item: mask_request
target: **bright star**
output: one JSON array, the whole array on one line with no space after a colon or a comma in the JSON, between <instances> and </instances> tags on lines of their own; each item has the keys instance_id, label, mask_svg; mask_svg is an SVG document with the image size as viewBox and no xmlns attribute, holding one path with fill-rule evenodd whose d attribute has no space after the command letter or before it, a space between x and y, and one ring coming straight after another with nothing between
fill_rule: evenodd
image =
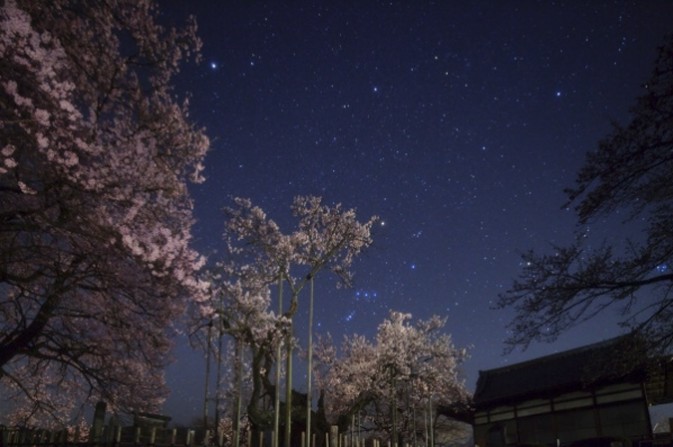
<instances>
[{"instance_id":1,"label":"bright star","mask_svg":"<svg viewBox=\"0 0 673 447\"><path fill-rule=\"evenodd\" d=\"M355 292L354 299L357 302L361 302L370 303L376 301L378 297L378 292L374 290L366 290L360 289Z\"/></svg>"},{"instance_id":2,"label":"bright star","mask_svg":"<svg viewBox=\"0 0 673 447\"><path fill-rule=\"evenodd\" d=\"M217 63L213 61L214 62L210 62L210 67L212 70L216 70L218 67Z\"/></svg>"}]
</instances>

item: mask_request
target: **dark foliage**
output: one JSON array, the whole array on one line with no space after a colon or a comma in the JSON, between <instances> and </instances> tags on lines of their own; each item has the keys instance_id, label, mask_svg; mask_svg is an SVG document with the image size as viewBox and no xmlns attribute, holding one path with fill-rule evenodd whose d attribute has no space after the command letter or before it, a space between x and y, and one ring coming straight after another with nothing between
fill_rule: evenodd
<instances>
[{"instance_id":1,"label":"dark foliage","mask_svg":"<svg viewBox=\"0 0 673 447\"><path fill-rule=\"evenodd\" d=\"M569 200L565 206L575 206L578 220L575 242L568 247L553 247L552 254L539 254L529 250L523 256L524 270L510 289L499 297L499 308L513 307L518 314L510 324L511 336L506 342L509 350L519 346L524 348L534 341L553 341L564 331L599 314L609 307L619 309L623 318L621 322L625 330L639 334L648 343L648 347L661 352L669 350L673 344L673 34L660 49L651 78L644 86L645 94L639 97L631 110L632 120L625 128L616 124L612 133L588 154L584 167L580 170L573 188L566 190ZM626 211L627 219L622 223L629 229L641 223L645 226L643 234L631 234L627 240L590 245L583 235L583 225L622 214Z\"/></svg>"}]
</instances>

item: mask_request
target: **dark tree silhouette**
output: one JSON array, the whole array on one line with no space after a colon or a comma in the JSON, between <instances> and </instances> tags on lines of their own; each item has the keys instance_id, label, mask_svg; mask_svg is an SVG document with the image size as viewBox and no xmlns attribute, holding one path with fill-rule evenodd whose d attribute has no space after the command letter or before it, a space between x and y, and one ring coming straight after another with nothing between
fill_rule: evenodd
<instances>
[{"instance_id":1,"label":"dark tree silhouette","mask_svg":"<svg viewBox=\"0 0 673 447\"><path fill-rule=\"evenodd\" d=\"M569 200L565 206L575 206L578 220L575 242L566 247L555 247L552 254L539 254L529 250L523 256L524 270L510 289L499 297L498 308L513 307L517 313L510 325L511 335L506 342L509 350L519 346L525 349L532 341L553 341L563 331L600 313L609 307L619 309L623 318L621 323L628 331L641 335L651 349L668 350L673 346L673 34L660 49L651 79L644 85L645 93L639 97L631 110L632 120L626 127L615 125L613 132L593 151L588 154L585 164L578 174L574 187L566 190ZM626 226L644 225L644 231L616 243L590 244L583 234L583 227L599 219L624 214L628 217L622 222Z\"/></svg>"}]
</instances>

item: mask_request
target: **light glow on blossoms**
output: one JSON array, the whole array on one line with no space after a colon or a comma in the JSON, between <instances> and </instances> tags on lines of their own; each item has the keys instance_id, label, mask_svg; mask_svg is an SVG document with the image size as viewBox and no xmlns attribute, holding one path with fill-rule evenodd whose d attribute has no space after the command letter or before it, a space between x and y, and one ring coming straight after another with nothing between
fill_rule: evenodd
<instances>
[{"instance_id":1,"label":"light glow on blossoms","mask_svg":"<svg viewBox=\"0 0 673 447\"><path fill-rule=\"evenodd\" d=\"M467 357L467 350L455 347L450 336L444 330L446 319L436 316L413 323L411 314L391 311L388 317L379 325L374 342L360 335L345 336L339 350L335 347L330 337L322 339L315 351L319 365L318 384L321 389L328 390L325 395L325 402L328 419L335 422L341 417L357 412L363 420L367 420L371 430L384 438L389 435L390 414L393 398L403 403L399 416L399 426L410 430L415 408L420 409L426 408L429 401L436 405L469 405L469 395L461 377L460 366ZM404 437L411 436L411 432L405 432Z\"/></svg>"},{"instance_id":2,"label":"light glow on blossoms","mask_svg":"<svg viewBox=\"0 0 673 447\"><path fill-rule=\"evenodd\" d=\"M313 196L297 196L291 206L292 215L298 220L293 232L284 233L276 222L250 200L245 198L234 198L234 206L225 208L225 235L227 262L219 262L209 278L212 292L210 300L204 301L195 316L193 332L200 341L207 340L202 345L209 349L211 343L207 334L214 323L230 336L244 344L252 359L249 372L253 386L247 402L248 416L253 427L266 430L271 416L263 398L265 394L272 395L270 375L274 366L279 370L279 364L285 355L287 371L291 371L292 354L296 341L292 335L292 321L299 307L299 295L309 281L315 280L317 274L324 269L333 272L339 280L338 284L350 285L352 277L351 266L355 257L372 243L371 228L377 218L373 217L363 224L359 222L353 209L346 210L339 204L330 207L322 204L322 198ZM273 284L278 293L289 288L288 297L284 308L275 312L270 309L270 288ZM292 389L291 376L288 372L286 389ZM235 361L240 364L241 352L237 350L239 357ZM284 353L280 351L280 344L284 344Z\"/></svg>"},{"instance_id":3,"label":"light glow on blossoms","mask_svg":"<svg viewBox=\"0 0 673 447\"><path fill-rule=\"evenodd\" d=\"M172 327L191 301L205 301L208 285L196 275L206 261L191 247L192 203L187 187L190 182L202 182L203 161L210 143L203 130L188 120L188 101L178 98L170 85L184 58L198 53L200 44L192 18L182 29L165 29L157 24L155 7L150 0L122 0L109 4L56 0L44 3L7 0L0 7L0 104L0 204L0 253L0 334L0 386L3 396L12 401L12 421L30 425L68 422L79 406L103 398L111 410L156 411L167 392L162 375L171 345Z\"/></svg>"}]
</instances>

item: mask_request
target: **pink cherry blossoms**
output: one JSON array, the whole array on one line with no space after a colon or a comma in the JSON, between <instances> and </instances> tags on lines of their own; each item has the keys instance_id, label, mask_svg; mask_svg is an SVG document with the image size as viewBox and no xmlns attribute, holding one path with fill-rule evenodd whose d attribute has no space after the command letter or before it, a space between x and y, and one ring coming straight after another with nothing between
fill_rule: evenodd
<instances>
[{"instance_id":1,"label":"pink cherry blossoms","mask_svg":"<svg viewBox=\"0 0 673 447\"><path fill-rule=\"evenodd\" d=\"M267 217L262 209L253 205L249 199L237 198L235 202L237 206L224 209L228 217L225 236L230 250L238 252L245 249L239 245L243 241L248 256L269 275L269 281L274 281L280 277L286 282L292 295L289 313L293 314L296 309L296 300L307 279L326 268L333 272L339 280L338 285L350 285L352 278L351 265L356 256L372 243L371 230L378 217L374 216L364 223L357 221L355 209L344 210L340 203L332 207L322 204L322 198L313 196L296 196L291 207L293 216L298 219L297 229L289 234L282 233L277 223Z\"/></svg>"},{"instance_id":2,"label":"pink cherry blossoms","mask_svg":"<svg viewBox=\"0 0 673 447\"><path fill-rule=\"evenodd\" d=\"M170 325L185 310L187 299L204 300L207 286L195 276L205 261L190 246L193 206L187 190L188 181L202 182L203 161L210 142L203 132L188 120L188 100L178 101L170 83L184 57L197 54L200 46L193 19L182 29L164 29L155 22L156 9L149 0L118 0L104 3L57 0L46 2L7 0L0 7L0 262L0 385L15 405L15 416L30 424L51 415L52 421L65 421L73 406L89 399L105 399L112 408L144 410L156 408L166 391L161 372L168 358Z\"/></svg>"},{"instance_id":3,"label":"pink cherry blossoms","mask_svg":"<svg viewBox=\"0 0 673 447\"><path fill-rule=\"evenodd\" d=\"M413 427L422 432L422 424L415 425L416 411L420 415L428 406L464 404L469 404L469 395L460 376L460 366L467 357L467 351L454 346L450 336L443 331L446 320L436 316L411 324L411 314L391 311L389 317L379 325L376 338L373 342L360 335L346 336L339 351L332 343L329 337L319 343L316 352L319 363L318 385L329 392L325 394L326 415L335 423L339 417L357 415L361 420L361 424L384 438L391 436L391 411L395 411L396 424L395 431L405 439L411 439Z\"/></svg>"},{"instance_id":4,"label":"pink cherry blossoms","mask_svg":"<svg viewBox=\"0 0 673 447\"><path fill-rule=\"evenodd\" d=\"M324 269L335 272L340 284L349 285L352 278L351 265L356 256L372 243L371 228L377 218L373 217L364 223L359 222L353 209L344 210L340 204L331 207L323 204L320 197L300 196L295 198L291 207L292 215L298 220L294 231L287 233L282 232L279 225L248 199L237 198L233 207L226 208L225 235L228 261L219 263L211 277L211 300L203 303L198 319L201 328L205 328L209 321L214 321L228 334L238 340L243 340L251 360L249 373L251 389L246 406L248 417L254 428L269 428L272 409L263 407L263 397L274 393L278 387L272 384L270 376L275 365L277 373L283 356L279 347L281 343L285 345L284 359L290 359L295 342L292 338L292 320L299 306L299 296L305 285ZM286 288L289 296L283 309L276 312L270 309L272 289L280 294ZM291 389L292 385L289 381L285 389ZM291 360L285 368L291 370Z\"/></svg>"}]
</instances>

